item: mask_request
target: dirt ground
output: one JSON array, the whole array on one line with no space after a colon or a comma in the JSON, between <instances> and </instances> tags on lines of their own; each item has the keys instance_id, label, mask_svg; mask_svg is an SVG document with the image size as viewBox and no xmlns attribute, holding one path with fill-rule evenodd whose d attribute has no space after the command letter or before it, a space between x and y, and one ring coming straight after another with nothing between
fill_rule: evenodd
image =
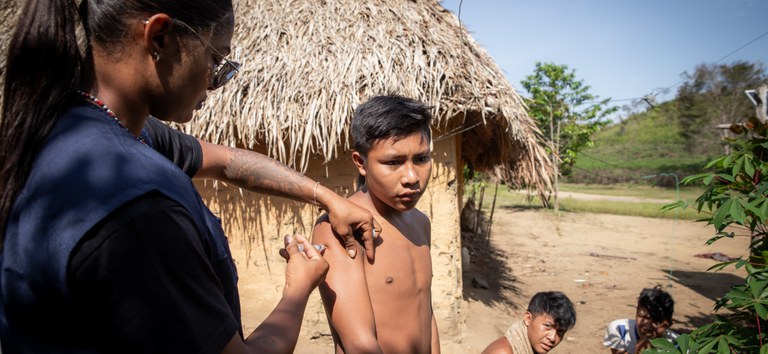
<instances>
[{"instance_id":1,"label":"dirt ground","mask_svg":"<svg viewBox=\"0 0 768 354\"><path fill-rule=\"evenodd\" d=\"M676 302L673 330L686 333L703 323L711 315L714 301L732 285L741 281L743 273L730 268L717 274L705 271L717 261L694 256L703 253L720 252L732 257L740 256L747 250L747 237L721 240L709 247L704 244L713 230L700 223L685 221L580 213L565 213L558 219L550 211L496 207L489 243L482 239L473 239L467 243L472 251L470 268L463 273L465 325L461 338L441 338L442 353L479 353L488 343L501 336L512 321L523 314L531 296L539 291L561 290L574 302L577 312L577 325L552 353L608 353L601 345L605 327L612 319L633 317L637 297L642 288L661 284L671 293ZM264 318L274 304L270 301L259 301L260 294L271 293L273 289L262 287L266 279L241 279L241 294L244 305L244 322L246 333L250 333L256 323L248 319ZM303 330L295 353L333 353L332 340L327 333ZM306 313L308 317L324 317L323 313ZM474 285L486 282L488 288L479 288ZM262 286L249 289L249 284ZM282 279L271 280L280 285ZM274 291L279 291L280 286L275 284Z\"/></svg>"},{"instance_id":2,"label":"dirt ground","mask_svg":"<svg viewBox=\"0 0 768 354\"><path fill-rule=\"evenodd\" d=\"M605 327L612 319L633 317L637 297L642 288L662 284L676 301L673 330L686 333L703 324L712 313L714 299L723 295L730 286L740 282L744 273L731 268L717 273L705 271L717 261L694 256L698 254L719 252L732 257L743 255L748 245L747 236L721 240L709 247L704 244L712 233L711 228L695 222L598 214L566 213L559 220L549 212L503 208L495 215L490 239L491 249L488 257L473 257L471 269L464 274L467 320L464 340L454 353L479 353L485 345L502 334L512 319L523 314L531 296L539 291L561 290L574 302L577 312L577 325L552 353L609 353L601 345ZM489 289L481 289L471 286L475 277L489 282Z\"/></svg>"}]
</instances>

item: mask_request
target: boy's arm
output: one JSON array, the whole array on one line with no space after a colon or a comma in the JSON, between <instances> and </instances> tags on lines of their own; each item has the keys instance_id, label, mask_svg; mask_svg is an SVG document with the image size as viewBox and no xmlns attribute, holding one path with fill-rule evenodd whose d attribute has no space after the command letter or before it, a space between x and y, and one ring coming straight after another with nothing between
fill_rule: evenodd
<instances>
[{"instance_id":1,"label":"boy's arm","mask_svg":"<svg viewBox=\"0 0 768 354\"><path fill-rule=\"evenodd\" d=\"M377 341L374 315L366 280L364 267L365 257L350 258L342 245L338 243L325 216L315 225L312 243L327 245L324 256L330 267L324 282L320 283L319 289L326 312L332 329L337 335L341 343L337 343L347 353L383 353Z\"/></svg>"},{"instance_id":2,"label":"boy's arm","mask_svg":"<svg viewBox=\"0 0 768 354\"><path fill-rule=\"evenodd\" d=\"M441 352L440 348L439 333L437 326L436 319L433 311L432 316L432 328L431 353L434 354L440 354Z\"/></svg>"}]
</instances>

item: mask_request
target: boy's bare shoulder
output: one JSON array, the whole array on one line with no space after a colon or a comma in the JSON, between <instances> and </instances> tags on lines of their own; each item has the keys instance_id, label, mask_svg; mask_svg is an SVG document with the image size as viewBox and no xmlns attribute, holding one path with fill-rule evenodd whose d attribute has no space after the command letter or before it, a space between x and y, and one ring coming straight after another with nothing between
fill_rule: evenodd
<instances>
[{"instance_id":1,"label":"boy's bare shoulder","mask_svg":"<svg viewBox=\"0 0 768 354\"><path fill-rule=\"evenodd\" d=\"M508 341L504 336L495 340L487 347L483 350L481 354L514 354L511 346Z\"/></svg>"},{"instance_id":2,"label":"boy's bare shoulder","mask_svg":"<svg viewBox=\"0 0 768 354\"><path fill-rule=\"evenodd\" d=\"M335 236L331 227L328 214L326 213L317 218L315 223L312 234L312 242L318 243L322 243L325 241L335 239Z\"/></svg>"},{"instance_id":3,"label":"boy's bare shoulder","mask_svg":"<svg viewBox=\"0 0 768 354\"><path fill-rule=\"evenodd\" d=\"M431 222L428 216L417 208L415 208L410 211L413 215L415 221L421 224L431 225L430 224Z\"/></svg>"},{"instance_id":4,"label":"boy's bare shoulder","mask_svg":"<svg viewBox=\"0 0 768 354\"><path fill-rule=\"evenodd\" d=\"M415 224L421 229L428 234L432 233L431 232L431 222L429 218L426 214L419 210L414 208L414 209L410 211L411 215L410 216Z\"/></svg>"}]
</instances>

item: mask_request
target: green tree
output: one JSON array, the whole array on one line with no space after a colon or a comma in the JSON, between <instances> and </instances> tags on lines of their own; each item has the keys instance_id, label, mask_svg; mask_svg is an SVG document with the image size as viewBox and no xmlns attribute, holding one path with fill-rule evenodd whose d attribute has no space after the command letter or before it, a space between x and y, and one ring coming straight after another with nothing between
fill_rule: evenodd
<instances>
[{"instance_id":1,"label":"green tree","mask_svg":"<svg viewBox=\"0 0 768 354\"><path fill-rule=\"evenodd\" d=\"M608 123L604 118L618 109L618 107L607 108L607 104L610 98L597 102L598 97L588 92L592 88L576 78L575 70L569 70L567 66L537 62L533 74L528 76L521 83L528 93L530 97L527 102L530 116L535 119L543 134L545 146L553 155L553 161L555 165L555 209L558 210L557 193L557 185L558 175L570 175L578 154L583 149L593 144L592 135Z\"/></svg>"},{"instance_id":2,"label":"green tree","mask_svg":"<svg viewBox=\"0 0 768 354\"><path fill-rule=\"evenodd\" d=\"M724 142L730 133L727 129L716 129L719 124L737 123L754 113L751 103L745 99L744 90L756 88L767 81L765 66L761 63L753 63L742 61L738 61L732 64L702 64L697 66L693 73L684 72L683 76L686 80L678 89L676 100L678 105L678 120L687 150L693 153L705 153L710 151L713 144L722 145L724 154L729 154L729 145Z\"/></svg>"}]
</instances>

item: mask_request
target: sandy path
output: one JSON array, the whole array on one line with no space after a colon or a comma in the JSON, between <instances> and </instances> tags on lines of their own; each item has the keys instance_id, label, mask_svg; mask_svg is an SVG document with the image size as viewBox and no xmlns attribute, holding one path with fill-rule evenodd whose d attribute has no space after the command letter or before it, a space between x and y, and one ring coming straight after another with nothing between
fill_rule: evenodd
<instances>
[{"instance_id":1,"label":"sandy path","mask_svg":"<svg viewBox=\"0 0 768 354\"><path fill-rule=\"evenodd\" d=\"M588 200L593 201L597 200L625 202L648 203L654 203L667 204L675 201L672 199L666 199L648 198L629 196L618 196L600 195L566 191L559 191L559 198L561 199L570 198L582 200Z\"/></svg>"}]
</instances>

